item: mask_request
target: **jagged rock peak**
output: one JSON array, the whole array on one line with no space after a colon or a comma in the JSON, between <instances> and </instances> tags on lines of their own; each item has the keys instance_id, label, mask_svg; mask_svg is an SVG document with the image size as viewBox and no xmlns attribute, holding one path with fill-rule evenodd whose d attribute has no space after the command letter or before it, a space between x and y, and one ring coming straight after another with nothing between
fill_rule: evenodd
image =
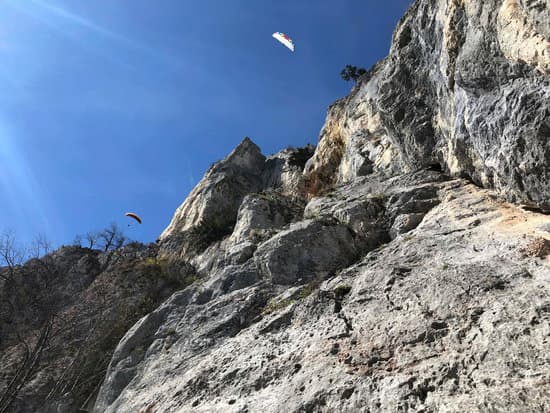
<instances>
[{"instance_id":1,"label":"jagged rock peak","mask_svg":"<svg viewBox=\"0 0 550 413\"><path fill-rule=\"evenodd\" d=\"M248 137L245 137L229 155L221 162L217 165L228 165L226 164L236 165L247 171L254 173L263 170L263 164L265 160L265 156L261 153L261 149Z\"/></svg>"},{"instance_id":2,"label":"jagged rock peak","mask_svg":"<svg viewBox=\"0 0 550 413\"><path fill-rule=\"evenodd\" d=\"M261 185L261 175L264 169L265 157L261 152L260 148L246 136L233 151L222 160L212 165L198 184L191 192L184 202L176 211L170 224L159 237L160 242L171 236L200 226L206 223L210 226L222 231L234 222L237 210L243 198L247 193L260 191Z\"/></svg>"},{"instance_id":3,"label":"jagged rock peak","mask_svg":"<svg viewBox=\"0 0 550 413\"><path fill-rule=\"evenodd\" d=\"M211 166L199 183L176 211L170 224L159 237L159 241L164 244L163 250L172 254L178 251L177 255L184 256L197 252L197 248L201 249L231 233L236 221L239 208L247 194L259 193L265 190L277 190L287 194L300 195L302 180L302 170L305 162L313 154L313 146L307 146L299 149L289 148L267 158L262 154L260 148L247 136L239 144L227 157Z\"/></svg>"}]
</instances>

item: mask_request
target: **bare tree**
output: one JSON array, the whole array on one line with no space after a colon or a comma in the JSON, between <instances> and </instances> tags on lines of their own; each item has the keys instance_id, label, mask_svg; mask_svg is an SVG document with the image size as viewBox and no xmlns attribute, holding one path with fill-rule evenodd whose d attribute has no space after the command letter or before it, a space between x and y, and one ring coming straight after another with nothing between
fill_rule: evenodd
<instances>
[{"instance_id":1,"label":"bare tree","mask_svg":"<svg viewBox=\"0 0 550 413\"><path fill-rule=\"evenodd\" d=\"M122 230L119 229L116 223L111 223L109 227L106 228L98 234L100 245L104 252L115 250L123 246L126 240L125 236L123 234Z\"/></svg>"},{"instance_id":2,"label":"bare tree","mask_svg":"<svg viewBox=\"0 0 550 413\"><path fill-rule=\"evenodd\" d=\"M50 316L43 325L34 344L30 344L29 341L24 339L19 336L21 346L23 346L24 352L23 356L12 378L0 396L0 413L3 413L8 411L22 389L32 378L37 371L44 352L48 345L54 322L54 317Z\"/></svg>"},{"instance_id":3,"label":"bare tree","mask_svg":"<svg viewBox=\"0 0 550 413\"><path fill-rule=\"evenodd\" d=\"M2 370L0 386L0 413L5 413L19 408L30 383L39 371L53 367L60 369L56 356L66 344L66 337L81 336L68 356L67 362L56 375L48 389L47 400L56 400L68 393L79 401L93 397L110 361L110 354L94 349L100 324L105 322L103 314L106 304L101 305L99 314L93 316L90 322L87 317L78 316L59 305L59 299L63 286L64 256L52 252L51 244L42 233L24 251L18 248L14 236L10 233L1 238L0 263L6 264L8 269L20 268L13 272L13 281L0 286L0 348L9 348L9 358L0 361ZM91 240L105 251L106 265L118 258L118 250L127 240L115 224L91 236ZM25 257L31 259L22 266ZM117 339L118 330L112 333ZM118 323L113 329L119 328Z\"/></svg>"},{"instance_id":4,"label":"bare tree","mask_svg":"<svg viewBox=\"0 0 550 413\"><path fill-rule=\"evenodd\" d=\"M0 277L7 281L13 280L15 273L15 268L23 263L25 257L22 249L17 246L14 234L8 231L0 235L0 267L6 267L7 271L0 272Z\"/></svg>"},{"instance_id":5,"label":"bare tree","mask_svg":"<svg viewBox=\"0 0 550 413\"><path fill-rule=\"evenodd\" d=\"M80 247L82 247L83 236L81 235L76 235L73 241L72 245Z\"/></svg>"},{"instance_id":6,"label":"bare tree","mask_svg":"<svg viewBox=\"0 0 550 413\"><path fill-rule=\"evenodd\" d=\"M44 234L40 233L32 242L29 252L29 258L41 258L52 252L52 247L51 243Z\"/></svg>"},{"instance_id":7,"label":"bare tree","mask_svg":"<svg viewBox=\"0 0 550 413\"><path fill-rule=\"evenodd\" d=\"M84 239L87 244L86 246L91 249L97 247L104 252L112 251L124 246L127 240L122 230L118 227L116 223L112 223L106 228L97 232L89 232L84 235L85 236L77 235L72 243L75 245L81 246Z\"/></svg>"},{"instance_id":8,"label":"bare tree","mask_svg":"<svg viewBox=\"0 0 550 413\"><path fill-rule=\"evenodd\" d=\"M47 351L57 318L55 300L47 291L58 272L57 267L51 253L51 244L43 234L39 234L27 249L19 248L12 233L6 233L0 237L0 263L6 264L8 277L2 277L9 281L0 292L2 303L1 320L22 320L26 318L34 320L40 320L38 329L34 330L26 325L22 328L16 327L10 330L11 338L5 337L18 351L20 355L11 372L10 378L0 393L0 413L8 412L21 391L34 376L38 369ZM29 258L33 259L30 267L25 269L22 262ZM21 271L15 271L17 266L22 266ZM23 314L27 314L25 318L21 318Z\"/></svg>"},{"instance_id":9,"label":"bare tree","mask_svg":"<svg viewBox=\"0 0 550 413\"><path fill-rule=\"evenodd\" d=\"M99 237L98 233L88 232L85 236L85 238L88 243L88 248L92 249L95 245L97 242Z\"/></svg>"}]
</instances>

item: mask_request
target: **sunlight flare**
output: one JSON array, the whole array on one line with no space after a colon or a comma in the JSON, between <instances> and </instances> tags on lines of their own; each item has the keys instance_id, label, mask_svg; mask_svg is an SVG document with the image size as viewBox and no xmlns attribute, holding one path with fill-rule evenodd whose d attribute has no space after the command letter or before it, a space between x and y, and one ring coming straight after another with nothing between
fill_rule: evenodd
<instances>
[{"instance_id":1,"label":"sunlight flare","mask_svg":"<svg viewBox=\"0 0 550 413\"><path fill-rule=\"evenodd\" d=\"M0 122L0 202L8 207L3 208L2 220L0 228L16 224L24 228L24 232L29 233L35 232L39 229L51 234L57 233L52 226L50 217L54 216L48 205L47 200L42 192L29 163L17 146L14 136L10 129L1 119ZM9 218L10 213L14 214L15 220Z\"/></svg>"}]
</instances>

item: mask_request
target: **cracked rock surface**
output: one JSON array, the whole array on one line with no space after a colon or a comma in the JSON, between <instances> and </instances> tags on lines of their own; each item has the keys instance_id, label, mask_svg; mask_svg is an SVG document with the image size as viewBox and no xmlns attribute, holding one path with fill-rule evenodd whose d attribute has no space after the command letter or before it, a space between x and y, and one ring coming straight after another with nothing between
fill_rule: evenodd
<instances>
[{"instance_id":1,"label":"cracked rock surface","mask_svg":"<svg viewBox=\"0 0 550 413\"><path fill-rule=\"evenodd\" d=\"M329 109L315 154L306 164L306 171L311 180L310 191L315 194L325 188L379 171L390 175L412 171L422 167L437 166L453 176L467 178L484 187L494 189L510 201L532 205L544 210L550 210L550 31L550 5L548 1L506 0L416 0L395 29L389 55L363 76L348 96L335 102Z\"/></svg>"},{"instance_id":2,"label":"cracked rock surface","mask_svg":"<svg viewBox=\"0 0 550 413\"><path fill-rule=\"evenodd\" d=\"M243 278L243 284L225 293L211 295L208 284L194 285L177 294L134 326L117 348L96 405L96 411L132 412L152 406L163 411L229 412L434 411L543 411L549 407L550 377L547 349L550 343L550 250L539 254L542 245L550 245L549 234L541 228L550 223L550 217L500 201L492 191L483 190L462 179L452 179L435 172L421 171L384 181L357 181L324 198L311 200L305 214L318 214L318 218L291 225L260 245L252 257L240 267L229 267L221 278ZM374 223L388 230L387 238L376 236L377 243L362 243ZM347 257L338 245L355 246L356 260ZM360 205L364 214L342 213L340 222L335 216L345 206L358 211ZM416 217L407 229L401 217L412 215ZM316 256L315 250L322 244L328 254ZM340 239L338 228L345 227L349 234ZM327 231L326 242L323 235L312 235L312 231ZM135 348L145 346L147 350L138 356ZM363 223L364 233L351 229ZM397 225L401 230L390 236ZM382 185L385 195L378 192Z\"/></svg>"}]
</instances>

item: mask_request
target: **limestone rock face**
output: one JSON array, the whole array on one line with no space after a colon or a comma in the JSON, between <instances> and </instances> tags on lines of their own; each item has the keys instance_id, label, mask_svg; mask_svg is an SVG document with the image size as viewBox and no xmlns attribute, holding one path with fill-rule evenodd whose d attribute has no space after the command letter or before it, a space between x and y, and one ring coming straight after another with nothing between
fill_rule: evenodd
<instances>
[{"instance_id":1,"label":"limestone rock face","mask_svg":"<svg viewBox=\"0 0 550 413\"><path fill-rule=\"evenodd\" d=\"M274 220L274 226L289 222L296 204L302 197L304 182L302 171L305 163L313 153L313 146L296 149L290 148L266 158L249 138L245 138L232 153L212 166L180 207L176 211L171 223L163 232L159 238L161 250L164 254L191 260L213 242L221 240L224 236L234 232L233 242L238 242L246 232L257 226L261 230L263 220ZM272 192L272 195L257 196L253 199L249 197L243 202L248 194L258 194L266 191ZM276 205L270 206L274 201Z\"/></svg>"},{"instance_id":2,"label":"limestone rock face","mask_svg":"<svg viewBox=\"0 0 550 413\"><path fill-rule=\"evenodd\" d=\"M243 200L238 212L236 225L231 236L231 240L237 243L245 239L250 239L266 230L271 230L274 228L280 228L301 217L303 207L303 203L298 200L286 197L278 193L273 192L268 194L255 194L247 195Z\"/></svg>"},{"instance_id":3,"label":"limestone rock face","mask_svg":"<svg viewBox=\"0 0 550 413\"><path fill-rule=\"evenodd\" d=\"M525 62L543 73L550 74L550 31L549 27L550 17L548 6L543 1L505 0L500 8L497 19L497 34L501 50L506 57L512 60Z\"/></svg>"},{"instance_id":4,"label":"limestone rock face","mask_svg":"<svg viewBox=\"0 0 550 413\"><path fill-rule=\"evenodd\" d=\"M480 185L494 189L510 201L527 203L545 210L550 209L550 175L549 171L550 143L550 13L547 1L495 0L484 1L458 0L434 1L417 0L401 20L395 31L389 56L371 69L356 85L349 96L336 102L329 110L315 154L305 167L311 181L310 191L314 194L339 182L345 182L372 172L381 171L391 175L430 166L437 166L454 176L465 177Z\"/></svg>"},{"instance_id":5,"label":"limestone rock face","mask_svg":"<svg viewBox=\"0 0 550 413\"><path fill-rule=\"evenodd\" d=\"M237 212L242 200L247 193L260 191L262 187L261 174L263 170L265 159L260 150L250 139L245 138L232 153L223 160L213 165L206 173L204 177L189 195L185 201L177 210L170 224L159 237L159 241L170 241L192 233L199 229L206 233L204 225L208 225L208 232L214 236L228 231L234 224ZM193 238L191 242L195 243L199 241Z\"/></svg>"},{"instance_id":6,"label":"limestone rock face","mask_svg":"<svg viewBox=\"0 0 550 413\"><path fill-rule=\"evenodd\" d=\"M288 148L266 159L266 166L263 176L265 189L277 189L284 194L295 195L303 190L304 179L302 172L305 165L308 160L314 153L315 147L311 145L304 146L306 147L296 149L292 148Z\"/></svg>"},{"instance_id":7,"label":"limestone rock face","mask_svg":"<svg viewBox=\"0 0 550 413\"><path fill-rule=\"evenodd\" d=\"M266 158L255 149L256 169L232 168L246 184L232 191L229 226L224 232L212 231L207 218L198 230L204 245L199 251L181 255L194 269L199 280L174 295L130 330L118 346L95 404L95 412L169 411L174 412L437 412L536 412L550 410L550 364L547 355L550 331L550 216L550 149L549 6L547 1L509 0L417 0L396 27L389 55L363 75L349 95L330 106L316 149L285 150ZM218 175L209 172L183 205L161 241L160 251L183 251L198 211L208 210L209 191Z\"/></svg>"},{"instance_id":8,"label":"limestone rock face","mask_svg":"<svg viewBox=\"0 0 550 413\"><path fill-rule=\"evenodd\" d=\"M330 272L343 268L355 261L358 251L355 235L349 227L328 220L308 220L291 225L289 229L281 232L259 246L254 257L256 264L263 276L275 284L289 285L306 283L317 279L326 277Z\"/></svg>"},{"instance_id":9,"label":"limestone rock face","mask_svg":"<svg viewBox=\"0 0 550 413\"><path fill-rule=\"evenodd\" d=\"M550 407L547 348L550 329L550 234L543 229L550 224L550 217L499 201L493 192L480 189L462 179L451 179L433 171L421 171L388 179L372 177L360 179L308 204L305 216L317 216L288 226L260 244L249 261L212 272L207 280L178 293L131 329L119 344L96 403L96 412L133 412L150 408L176 412L313 411L484 411L495 406L504 411L540 412ZM366 245L360 241L379 225L388 235ZM363 232L351 229L363 223Z\"/></svg>"}]
</instances>

